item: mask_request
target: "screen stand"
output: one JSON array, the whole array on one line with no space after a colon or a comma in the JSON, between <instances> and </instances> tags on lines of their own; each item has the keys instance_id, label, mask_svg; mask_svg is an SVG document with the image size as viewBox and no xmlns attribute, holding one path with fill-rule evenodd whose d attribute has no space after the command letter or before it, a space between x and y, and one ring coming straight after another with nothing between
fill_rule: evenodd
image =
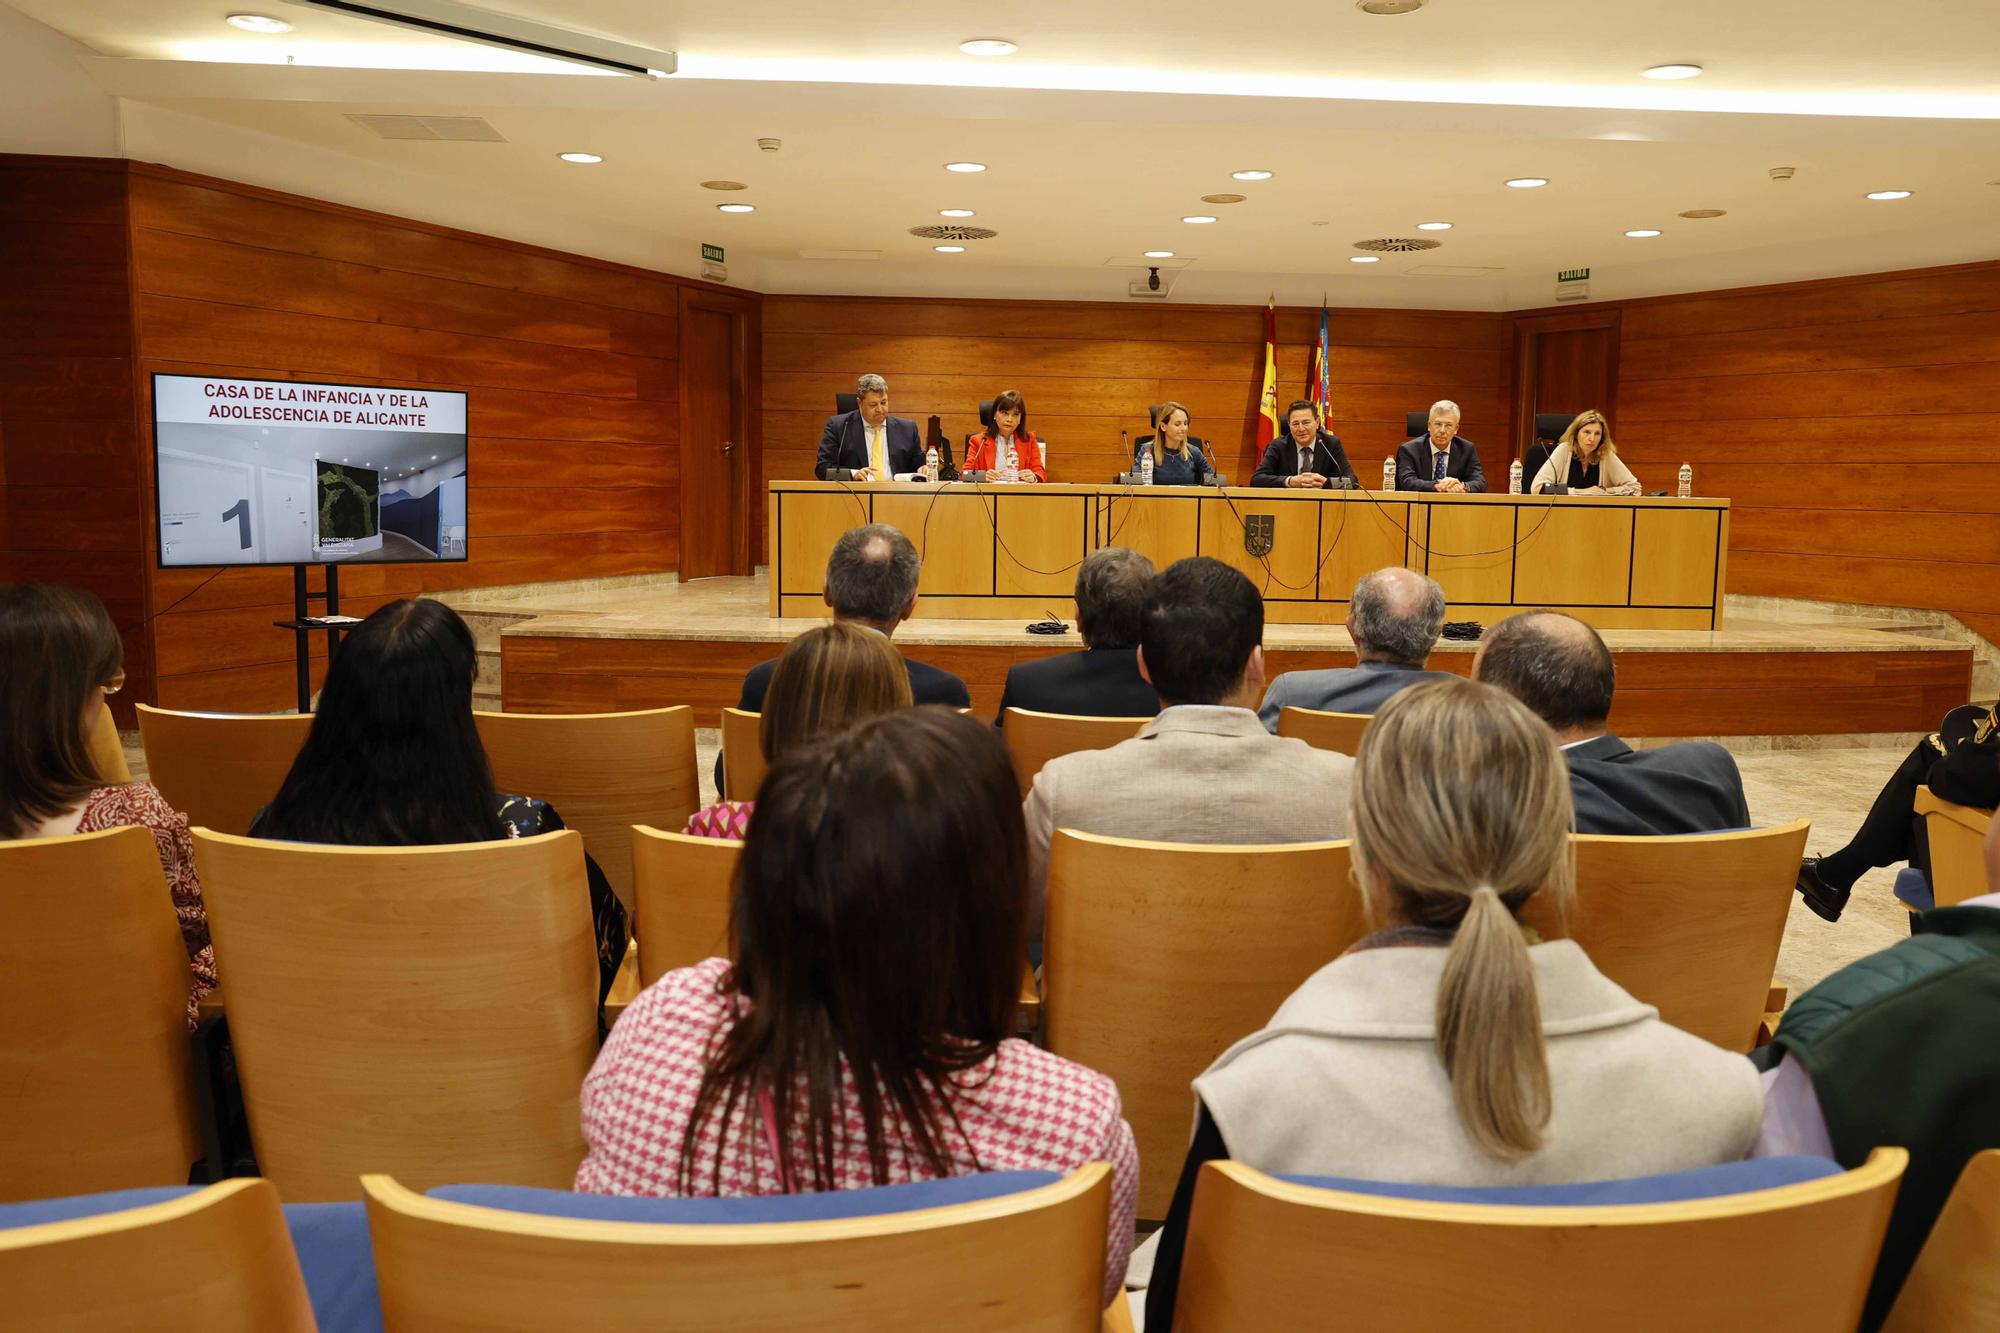
<instances>
[{"instance_id":1,"label":"screen stand","mask_svg":"<svg viewBox=\"0 0 2000 1333\"><path fill-rule=\"evenodd\" d=\"M277 627L291 630L295 636L297 711L302 714L311 712L310 634L315 630L323 630L327 635L328 660L330 664L341 638L342 627L318 623L310 617L309 603L316 600L324 602L323 616L340 615L338 564L325 564L325 584L322 592L309 592L307 584L307 564L294 564L293 569L294 617L290 622L276 622Z\"/></svg>"}]
</instances>

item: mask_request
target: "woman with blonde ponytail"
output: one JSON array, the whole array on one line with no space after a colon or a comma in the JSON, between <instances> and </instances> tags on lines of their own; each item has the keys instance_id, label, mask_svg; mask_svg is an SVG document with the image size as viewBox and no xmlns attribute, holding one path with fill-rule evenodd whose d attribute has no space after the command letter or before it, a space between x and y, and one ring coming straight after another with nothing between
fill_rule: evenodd
<instances>
[{"instance_id":1,"label":"woman with blonde ponytail","mask_svg":"<svg viewBox=\"0 0 2000 1333\"><path fill-rule=\"evenodd\" d=\"M1573 904L1572 810L1567 769L1550 730L1515 699L1492 687L1456 678L1409 687L1386 702L1363 737L1349 791L1354 885L1328 885L1328 892L1360 892L1374 930L1294 991L1264 1029L1239 1041L1195 1081L1197 1129L1159 1245L1148 1296L1147 1327L1170 1327L1185 1224L1200 1163L1230 1157L1266 1171L1438 1186L1555 1184L1671 1172L1738 1159L1750 1152L1762 1118L1761 1082L1749 1061L1674 1028L1598 972L1575 942L1539 940L1518 918L1537 893L1564 919Z\"/></svg>"}]
</instances>

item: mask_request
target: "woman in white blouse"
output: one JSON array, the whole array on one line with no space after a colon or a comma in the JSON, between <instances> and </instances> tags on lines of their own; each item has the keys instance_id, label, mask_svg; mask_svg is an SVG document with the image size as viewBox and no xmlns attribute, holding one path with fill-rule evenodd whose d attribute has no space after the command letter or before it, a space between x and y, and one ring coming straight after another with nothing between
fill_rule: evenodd
<instances>
[{"instance_id":1,"label":"woman in white blouse","mask_svg":"<svg viewBox=\"0 0 2000 1333\"><path fill-rule=\"evenodd\" d=\"M1534 479L1529 492L1539 495L1547 485L1565 485L1570 494L1639 496L1642 484L1617 456L1605 416L1595 409L1582 412L1572 421Z\"/></svg>"}]
</instances>

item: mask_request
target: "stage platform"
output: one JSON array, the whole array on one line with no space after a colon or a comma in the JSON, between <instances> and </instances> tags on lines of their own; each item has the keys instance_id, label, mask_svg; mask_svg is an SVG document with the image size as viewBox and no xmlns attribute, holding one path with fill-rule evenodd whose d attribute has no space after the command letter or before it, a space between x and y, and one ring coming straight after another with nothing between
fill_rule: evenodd
<instances>
[{"instance_id":1,"label":"stage platform","mask_svg":"<svg viewBox=\"0 0 2000 1333\"><path fill-rule=\"evenodd\" d=\"M1627 737L1848 736L1930 732L1944 712L1970 698L1973 652L1918 625L1831 617L1780 621L1729 618L1720 630L1614 629L1603 631L1617 661L1618 683L1612 726ZM754 577L636 584L586 591L529 588L450 599L486 632L498 629L500 703L511 712L582 712L692 704L700 727L717 726L720 709L736 702L743 673L811 623L769 616L769 586L762 573ZM1028 635L1024 623L923 618L906 623L895 637L904 652L965 678L980 716L993 716L1009 665L1079 647L1072 603L1051 596L1047 606L1073 625L1065 637ZM1351 641L1340 626L1269 624L1264 641L1270 672L1354 664ZM1436 669L1468 673L1475 644L1446 641L1431 658Z\"/></svg>"}]
</instances>

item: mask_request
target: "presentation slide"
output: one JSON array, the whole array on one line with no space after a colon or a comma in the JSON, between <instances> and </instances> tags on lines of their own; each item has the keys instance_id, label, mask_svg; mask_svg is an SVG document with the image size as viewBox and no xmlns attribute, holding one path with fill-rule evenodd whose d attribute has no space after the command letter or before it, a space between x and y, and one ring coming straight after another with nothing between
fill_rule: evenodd
<instances>
[{"instance_id":1,"label":"presentation slide","mask_svg":"<svg viewBox=\"0 0 2000 1333\"><path fill-rule=\"evenodd\" d=\"M264 565L345 562L404 563L467 559L466 394L454 391L155 374L153 378L159 552L162 566Z\"/></svg>"}]
</instances>

